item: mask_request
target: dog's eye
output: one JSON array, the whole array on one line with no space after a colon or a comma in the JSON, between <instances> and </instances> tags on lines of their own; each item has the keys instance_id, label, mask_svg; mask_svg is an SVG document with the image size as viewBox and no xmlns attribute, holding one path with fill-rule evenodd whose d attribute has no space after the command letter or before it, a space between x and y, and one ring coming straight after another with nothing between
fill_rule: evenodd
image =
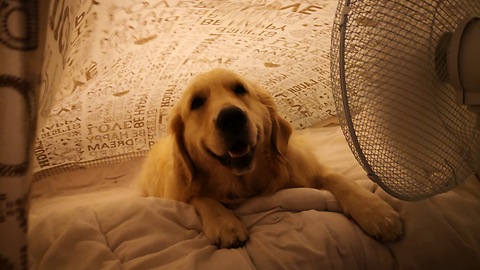
<instances>
[{"instance_id":1,"label":"dog's eye","mask_svg":"<svg viewBox=\"0 0 480 270\"><path fill-rule=\"evenodd\" d=\"M191 110L195 110L199 108L204 105L205 101L205 98L196 96L197 97L194 97L191 101L190 108Z\"/></svg>"},{"instance_id":2,"label":"dog's eye","mask_svg":"<svg viewBox=\"0 0 480 270\"><path fill-rule=\"evenodd\" d=\"M243 84L239 83L237 83L233 85L232 90L236 95L242 95L247 93L247 91Z\"/></svg>"}]
</instances>

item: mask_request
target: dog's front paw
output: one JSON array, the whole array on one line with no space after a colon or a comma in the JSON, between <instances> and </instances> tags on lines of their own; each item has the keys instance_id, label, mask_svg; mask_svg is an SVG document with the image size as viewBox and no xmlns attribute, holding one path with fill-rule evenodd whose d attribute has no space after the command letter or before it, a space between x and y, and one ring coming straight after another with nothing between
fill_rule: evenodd
<instances>
[{"instance_id":1,"label":"dog's front paw","mask_svg":"<svg viewBox=\"0 0 480 270\"><path fill-rule=\"evenodd\" d=\"M399 214L385 201L373 194L371 194L370 198L359 203L349 211L352 217L363 230L370 236L382 241L394 241L399 239L403 234L403 224Z\"/></svg>"},{"instance_id":2,"label":"dog's front paw","mask_svg":"<svg viewBox=\"0 0 480 270\"><path fill-rule=\"evenodd\" d=\"M206 236L211 242L211 243L219 248L236 248L244 246L248 239L248 231L244 224L234 215L224 215L211 220L204 224L204 232Z\"/></svg>"}]
</instances>

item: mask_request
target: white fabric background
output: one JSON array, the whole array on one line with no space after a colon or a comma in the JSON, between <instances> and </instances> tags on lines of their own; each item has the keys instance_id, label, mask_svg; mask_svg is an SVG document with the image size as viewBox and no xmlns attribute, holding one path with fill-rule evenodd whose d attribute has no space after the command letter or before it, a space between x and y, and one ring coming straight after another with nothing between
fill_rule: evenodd
<instances>
[{"instance_id":1,"label":"white fabric background","mask_svg":"<svg viewBox=\"0 0 480 270\"><path fill-rule=\"evenodd\" d=\"M331 29L337 2L333 0L311 1L155 1L98 1L77 0L73 1L54 1L51 6L46 48L46 58L42 79L43 107L40 113L48 117L38 136L35 153L36 179L61 171L119 161L143 155L160 135L164 134L169 111L181 94L188 80L197 73L207 71L215 67L228 67L261 84L275 97L282 115L296 128L308 127L335 114L330 85L329 60Z\"/></svg>"}]
</instances>

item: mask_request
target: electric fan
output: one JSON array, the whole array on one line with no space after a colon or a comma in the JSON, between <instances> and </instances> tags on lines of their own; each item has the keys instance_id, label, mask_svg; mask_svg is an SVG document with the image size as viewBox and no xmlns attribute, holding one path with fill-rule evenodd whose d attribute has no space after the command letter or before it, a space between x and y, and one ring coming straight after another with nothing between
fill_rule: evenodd
<instances>
[{"instance_id":1,"label":"electric fan","mask_svg":"<svg viewBox=\"0 0 480 270\"><path fill-rule=\"evenodd\" d=\"M480 55L480 0L447 0L428 1L406 0L341 0L338 6L332 35L331 62L332 87L338 114L344 134L356 158L371 179L391 195L404 200L420 200L449 190L476 173L480 163Z\"/></svg>"}]
</instances>

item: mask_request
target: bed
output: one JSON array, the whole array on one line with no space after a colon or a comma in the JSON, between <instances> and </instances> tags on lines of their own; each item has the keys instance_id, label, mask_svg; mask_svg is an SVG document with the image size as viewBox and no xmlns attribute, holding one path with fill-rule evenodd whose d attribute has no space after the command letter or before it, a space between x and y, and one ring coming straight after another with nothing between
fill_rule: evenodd
<instances>
[{"instance_id":1,"label":"bed","mask_svg":"<svg viewBox=\"0 0 480 270\"><path fill-rule=\"evenodd\" d=\"M42 42L31 46L43 52L43 61L35 61L28 52L23 56L26 63L26 77L34 86L41 77L41 85L21 98L2 90L28 85L4 76L4 66L0 66L1 105L24 111L30 124L25 141L17 140L25 127L19 113L6 118L14 129L0 131L6 151L0 151L0 226L2 234L0 245L0 268L65 269L404 269L480 269L480 181L473 176L451 191L417 202L406 202L394 198L370 181L350 151L336 116L330 78L330 49L332 24L337 0L305 1L281 0L187 0L101 0L52 1L5 1L0 12L1 19L24 11L29 33L39 36ZM234 210L250 231L250 239L243 248L219 249L209 243L202 232L202 226L192 205L160 198L146 198L138 195L135 180L144 157L157 138L165 134L169 111L178 99L189 79L196 74L215 67L229 68L262 85L274 96L280 112L311 145L320 160L391 204L401 215L405 229L404 237L395 242L380 242L368 236L350 219L343 214L334 196L326 191L305 188L285 189L266 197L254 197ZM4 167L4 160L11 161L15 150L23 164ZM18 60L0 46L0 51L9 62ZM39 8L40 19L33 15Z\"/></svg>"},{"instance_id":2,"label":"bed","mask_svg":"<svg viewBox=\"0 0 480 270\"><path fill-rule=\"evenodd\" d=\"M338 126L305 129L302 133L312 145L319 159L389 202L401 215L405 225L405 235L398 242L382 243L368 237L354 222L343 215L333 195L326 191L303 188L282 190L270 196L254 198L240 206L234 211L247 226L250 232L250 239L244 247L236 249L218 249L210 244L203 234L201 225L193 207L189 204L158 198L147 198L136 195L134 180L142 159L50 176L33 185L30 213L29 247L30 251L30 265L32 269L477 269L480 263L480 182L473 177L454 190L420 202L405 202L392 198L369 180L352 155Z\"/></svg>"}]
</instances>

